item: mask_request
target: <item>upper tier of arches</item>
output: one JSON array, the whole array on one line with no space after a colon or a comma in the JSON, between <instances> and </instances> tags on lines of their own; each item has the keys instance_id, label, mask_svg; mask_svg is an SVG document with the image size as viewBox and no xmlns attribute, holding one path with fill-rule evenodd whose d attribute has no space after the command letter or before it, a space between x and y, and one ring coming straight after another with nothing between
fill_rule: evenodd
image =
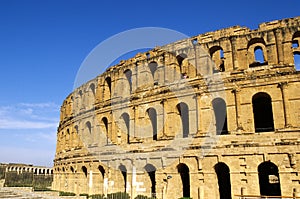
<instances>
[{"instance_id":1,"label":"upper tier of arches","mask_svg":"<svg viewBox=\"0 0 300 199\"><path fill-rule=\"evenodd\" d=\"M145 53L140 53L128 60L121 62L117 65L109 68L102 74L78 88L66 98L61 108L61 121L75 116L88 110L94 109L97 103L103 103L103 106L110 106L114 100L134 99L136 93L144 89L150 90L181 81L185 79L201 78L216 73L225 73L230 75L234 75L233 71L255 70L268 66L268 69L273 66L279 66L294 67L295 71L300 70L300 33L299 18L276 22L277 23L261 24L260 29L254 30L238 27L234 27L204 34L151 50Z\"/></svg>"}]
</instances>

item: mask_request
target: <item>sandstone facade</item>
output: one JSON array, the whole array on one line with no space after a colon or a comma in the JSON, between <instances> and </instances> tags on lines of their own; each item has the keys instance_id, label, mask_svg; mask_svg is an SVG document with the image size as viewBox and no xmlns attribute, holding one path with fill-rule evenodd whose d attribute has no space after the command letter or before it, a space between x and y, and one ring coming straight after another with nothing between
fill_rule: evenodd
<instances>
[{"instance_id":1,"label":"sandstone facade","mask_svg":"<svg viewBox=\"0 0 300 199\"><path fill-rule=\"evenodd\" d=\"M256 31L237 26L203 34L148 51L109 68L102 74L78 88L65 99L61 108L61 118L57 134L57 146L55 159L53 189L77 193L104 194L125 191L133 198L137 195L154 196L161 199L174 199L182 197L201 198L236 198L240 195L259 195L295 196L300 193L300 91L300 73L296 61L300 55L300 17L261 23Z\"/></svg>"}]
</instances>

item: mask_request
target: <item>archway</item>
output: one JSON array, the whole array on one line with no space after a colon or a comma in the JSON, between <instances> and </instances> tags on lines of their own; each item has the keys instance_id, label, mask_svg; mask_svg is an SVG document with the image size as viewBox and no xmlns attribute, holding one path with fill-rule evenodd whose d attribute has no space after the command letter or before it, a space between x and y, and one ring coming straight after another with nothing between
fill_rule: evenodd
<instances>
[{"instance_id":1,"label":"archway","mask_svg":"<svg viewBox=\"0 0 300 199\"><path fill-rule=\"evenodd\" d=\"M129 69L127 69L124 73L129 84L130 92L131 94L132 90L132 71Z\"/></svg>"},{"instance_id":2,"label":"archway","mask_svg":"<svg viewBox=\"0 0 300 199\"><path fill-rule=\"evenodd\" d=\"M180 116L182 124L182 130L183 138L188 137L189 133L189 108L187 104L182 102L178 104L176 105L178 106L176 106Z\"/></svg>"},{"instance_id":3,"label":"archway","mask_svg":"<svg viewBox=\"0 0 300 199\"><path fill-rule=\"evenodd\" d=\"M150 62L148 66L150 70L154 81L155 81L154 76L158 66L159 65L155 62L151 62L151 64Z\"/></svg>"},{"instance_id":4,"label":"archway","mask_svg":"<svg viewBox=\"0 0 300 199\"><path fill-rule=\"evenodd\" d=\"M266 93L261 92L256 94L252 97L253 112L254 116L255 132L265 132L274 131L274 127L273 116L272 108L271 97Z\"/></svg>"},{"instance_id":5,"label":"archway","mask_svg":"<svg viewBox=\"0 0 300 199\"><path fill-rule=\"evenodd\" d=\"M190 182L189 169L187 165L186 164L180 163L177 167L178 173L180 174L182 183L182 187L183 197L190 197Z\"/></svg>"},{"instance_id":6,"label":"archway","mask_svg":"<svg viewBox=\"0 0 300 199\"><path fill-rule=\"evenodd\" d=\"M280 180L279 178L278 167L273 163L269 161L268 161L261 163L258 167L259 182L260 190L260 194L266 196L281 196Z\"/></svg>"},{"instance_id":7,"label":"archway","mask_svg":"<svg viewBox=\"0 0 300 199\"><path fill-rule=\"evenodd\" d=\"M121 116L124 121L124 122L126 126L126 135L127 143L130 143L130 121L129 114L127 113L123 113Z\"/></svg>"},{"instance_id":8,"label":"archway","mask_svg":"<svg viewBox=\"0 0 300 199\"><path fill-rule=\"evenodd\" d=\"M119 167L120 170L122 174L124 182L124 192L126 192L127 186L127 170L125 166L121 164Z\"/></svg>"},{"instance_id":9,"label":"archway","mask_svg":"<svg viewBox=\"0 0 300 199\"><path fill-rule=\"evenodd\" d=\"M221 135L228 134L227 121L227 114L226 105L225 101L221 98L217 98L212 101L215 116L216 124L216 131L217 135Z\"/></svg>"},{"instance_id":10,"label":"archway","mask_svg":"<svg viewBox=\"0 0 300 199\"><path fill-rule=\"evenodd\" d=\"M218 162L214 167L216 174L217 174L218 182L219 189L220 199L231 199L231 187L230 172L229 168L225 163L221 162Z\"/></svg>"},{"instance_id":11,"label":"archway","mask_svg":"<svg viewBox=\"0 0 300 199\"><path fill-rule=\"evenodd\" d=\"M157 113L155 109L154 108L150 108L146 110L148 111L147 112L151 122L152 126L152 138L153 140L157 140Z\"/></svg>"},{"instance_id":12,"label":"archway","mask_svg":"<svg viewBox=\"0 0 300 199\"><path fill-rule=\"evenodd\" d=\"M106 136L106 141L108 145L109 140L109 136L108 123L108 119L105 117L103 117L102 120L102 122L104 133Z\"/></svg>"},{"instance_id":13,"label":"archway","mask_svg":"<svg viewBox=\"0 0 300 199\"><path fill-rule=\"evenodd\" d=\"M156 179L155 175L156 169L152 164L147 164L145 167L145 169L147 172L149 176L151 183L151 195L152 197L156 197Z\"/></svg>"}]
</instances>

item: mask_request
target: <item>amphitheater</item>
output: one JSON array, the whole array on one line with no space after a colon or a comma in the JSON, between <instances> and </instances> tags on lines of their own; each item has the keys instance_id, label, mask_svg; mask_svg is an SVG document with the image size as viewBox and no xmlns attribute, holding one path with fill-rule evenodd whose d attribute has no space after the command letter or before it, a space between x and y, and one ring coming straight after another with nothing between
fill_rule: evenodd
<instances>
[{"instance_id":1,"label":"amphitheater","mask_svg":"<svg viewBox=\"0 0 300 199\"><path fill-rule=\"evenodd\" d=\"M198 199L262 198L264 196L272 196L276 198L298 198L300 194L300 100L300 58L300 17L261 23L258 29L252 30L246 27L235 26L203 34L179 41L138 54L109 68L103 73L74 90L64 101L61 107L61 116L57 134L57 146L54 164L54 175L52 189L79 194L105 194L120 192L127 192L132 199L139 195L163 199L193 198Z\"/></svg>"}]
</instances>

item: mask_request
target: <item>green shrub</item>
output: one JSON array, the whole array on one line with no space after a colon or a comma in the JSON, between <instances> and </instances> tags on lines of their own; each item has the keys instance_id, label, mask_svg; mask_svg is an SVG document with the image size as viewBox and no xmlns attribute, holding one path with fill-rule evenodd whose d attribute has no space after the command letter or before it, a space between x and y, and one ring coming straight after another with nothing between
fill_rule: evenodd
<instances>
[{"instance_id":1,"label":"green shrub","mask_svg":"<svg viewBox=\"0 0 300 199\"><path fill-rule=\"evenodd\" d=\"M178 198L181 199L193 199L189 197L180 197L182 198Z\"/></svg>"},{"instance_id":2,"label":"green shrub","mask_svg":"<svg viewBox=\"0 0 300 199\"><path fill-rule=\"evenodd\" d=\"M36 191L52 191L51 188L43 187L33 187L33 190Z\"/></svg>"},{"instance_id":3,"label":"green shrub","mask_svg":"<svg viewBox=\"0 0 300 199\"><path fill-rule=\"evenodd\" d=\"M85 197L89 198L89 195L86 193L82 193L78 195L81 196L87 196Z\"/></svg>"},{"instance_id":4,"label":"green shrub","mask_svg":"<svg viewBox=\"0 0 300 199\"><path fill-rule=\"evenodd\" d=\"M102 194L96 194L95 195L91 195L90 194L89 199L104 199L104 195Z\"/></svg>"},{"instance_id":5,"label":"green shrub","mask_svg":"<svg viewBox=\"0 0 300 199\"><path fill-rule=\"evenodd\" d=\"M112 193L107 195L107 199L130 199L130 195L129 197L128 193L120 192L115 192L117 193Z\"/></svg>"},{"instance_id":6,"label":"green shrub","mask_svg":"<svg viewBox=\"0 0 300 199\"><path fill-rule=\"evenodd\" d=\"M59 194L59 196L74 196L77 194L70 192L66 192L60 191Z\"/></svg>"},{"instance_id":7,"label":"green shrub","mask_svg":"<svg viewBox=\"0 0 300 199\"><path fill-rule=\"evenodd\" d=\"M148 197L143 195L138 195L134 198L137 199L156 199L152 197Z\"/></svg>"}]
</instances>

